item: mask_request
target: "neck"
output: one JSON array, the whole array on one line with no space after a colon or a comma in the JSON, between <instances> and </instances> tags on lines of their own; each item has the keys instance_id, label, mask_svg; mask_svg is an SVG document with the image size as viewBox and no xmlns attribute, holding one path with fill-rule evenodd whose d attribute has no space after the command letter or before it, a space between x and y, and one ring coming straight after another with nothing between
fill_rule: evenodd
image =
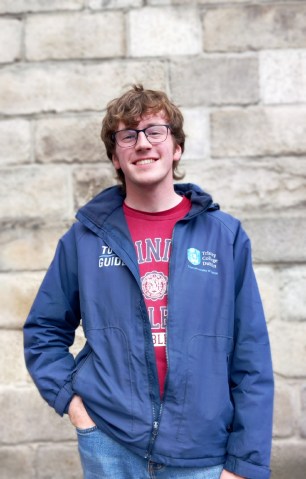
<instances>
[{"instance_id":1,"label":"neck","mask_svg":"<svg viewBox=\"0 0 306 479\"><path fill-rule=\"evenodd\" d=\"M175 192L172 184L172 187L166 190L165 188L151 187L136 189L138 188L133 187L132 192L127 186L127 192L125 202L128 206L134 209L141 211L152 213L156 212L165 211L174 207L178 205L181 201L182 197Z\"/></svg>"}]
</instances>

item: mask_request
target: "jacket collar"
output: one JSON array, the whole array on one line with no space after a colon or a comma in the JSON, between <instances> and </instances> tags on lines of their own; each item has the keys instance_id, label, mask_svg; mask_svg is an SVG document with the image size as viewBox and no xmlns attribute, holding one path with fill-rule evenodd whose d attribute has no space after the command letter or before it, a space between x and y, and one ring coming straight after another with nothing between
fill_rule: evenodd
<instances>
[{"instance_id":1,"label":"jacket collar","mask_svg":"<svg viewBox=\"0 0 306 479\"><path fill-rule=\"evenodd\" d=\"M122 207L125 196L120 186L113 186L104 190L96 196L79 210L76 215L77 219L88 224L88 221L97 227L103 229L108 220L116 210ZM191 200L192 207L187 217L191 217L198 214L203 211L213 211L219 209L219 205L214 203L211 196L203 191L199 186L189 183L182 183L173 185L177 194L184 195Z\"/></svg>"}]
</instances>

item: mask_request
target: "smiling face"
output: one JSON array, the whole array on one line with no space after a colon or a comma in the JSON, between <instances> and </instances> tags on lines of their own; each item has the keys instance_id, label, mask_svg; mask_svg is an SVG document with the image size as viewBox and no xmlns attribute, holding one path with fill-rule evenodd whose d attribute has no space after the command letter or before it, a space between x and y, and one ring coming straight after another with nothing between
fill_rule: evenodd
<instances>
[{"instance_id":1,"label":"smiling face","mask_svg":"<svg viewBox=\"0 0 306 479\"><path fill-rule=\"evenodd\" d=\"M130 148L123 148L117 145L113 154L112 159L114 166L117 170L121 169L124 175L125 179L127 195L135 189L152 187L157 185L167 188L173 188L173 163L179 161L181 154L181 147L175 143L174 138L169 130L166 140L160 143L152 145L147 139L143 132L139 133L136 145ZM143 129L151 125L163 125L168 123L167 119L162 111L158 113L144 115L133 128L138 129ZM127 128L131 125L126 125L120 120L117 130Z\"/></svg>"}]
</instances>

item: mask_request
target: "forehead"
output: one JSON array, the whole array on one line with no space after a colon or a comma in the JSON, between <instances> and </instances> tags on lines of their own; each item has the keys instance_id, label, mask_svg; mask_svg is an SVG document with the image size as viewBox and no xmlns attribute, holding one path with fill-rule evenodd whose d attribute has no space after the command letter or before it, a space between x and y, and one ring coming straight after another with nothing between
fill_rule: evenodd
<instances>
[{"instance_id":1,"label":"forehead","mask_svg":"<svg viewBox=\"0 0 306 479\"><path fill-rule=\"evenodd\" d=\"M141 129L153 124L163 124L167 123L168 119L163 111L159 111L161 112L150 114L145 114L138 118L133 123L133 124L127 122L121 121L120 121L118 125L118 129L131 128Z\"/></svg>"}]
</instances>

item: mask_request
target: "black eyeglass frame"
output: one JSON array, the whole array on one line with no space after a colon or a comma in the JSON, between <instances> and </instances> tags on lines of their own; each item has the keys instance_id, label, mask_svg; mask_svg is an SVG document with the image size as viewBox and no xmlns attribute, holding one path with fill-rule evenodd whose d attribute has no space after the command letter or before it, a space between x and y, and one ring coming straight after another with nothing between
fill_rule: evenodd
<instances>
[{"instance_id":1,"label":"black eyeglass frame","mask_svg":"<svg viewBox=\"0 0 306 479\"><path fill-rule=\"evenodd\" d=\"M131 148L135 146L137 144L139 133L142 132L145 134L146 138L149 142L151 144L158 144L163 142L167 140L168 134L169 129L171 134L172 134L171 126L168 124L152 124L154 125L150 125L143 129L140 129L126 128L113 132L111 136L113 141L120 147L123 148ZM167 128L167 134L164 140L159 141L152 143L149 139L146 133L146 130L150 128L156 127L157 126L163 126ZM123 145L119 144L116 138L116 134L122 131L131 131L136 132L136 138L135 142L131 145L121 146Z\"/></svg>"}]
</instances>

